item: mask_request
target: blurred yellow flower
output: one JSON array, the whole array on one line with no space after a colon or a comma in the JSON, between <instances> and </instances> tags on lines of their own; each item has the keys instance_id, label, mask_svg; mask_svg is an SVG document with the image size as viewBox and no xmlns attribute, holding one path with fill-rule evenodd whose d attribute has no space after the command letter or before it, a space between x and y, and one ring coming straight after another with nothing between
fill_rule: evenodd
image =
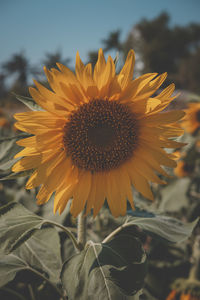
<instances>
[{"instance_id":1,"label":"blurred yellow flower","mask_svg":"<svg viewBox=\"0 0 200 300\"><path fill-rule=\"evenodd\" d=\"M177 167L174 170L175 175L179 177L183 177L192 175L194 171L194 164L190 164L187 162L183 160L182 160L177 163Z\"/></svg>"},{"instance_id":2,"label":"blurred yellow flower","mask_svg":"<svg viewBox=\"0 0 200 300\"><path fill-rule=\"evenodd\" d=\"M177 292L174 290L172 290L166 299L167 300L176 300Z\"/></svg>"},{"instance_id":3,"label":"blurred yellow flower","mask_svg":"<svg viewBox=\"0 0 200 300\"><path fill-rule=\"evenodd\" d=\"M10 123L7 118L6 118L4 113L2 109L0 109L0 128L3 127L1 128L5 127L9 127L10 125Z\"/></svg>"},{"instance_id":4,"label":"blurred yellow flower","mask_svg":"<svg viewBox=\"0 0 200 300\"><path fill-rule=\"evenodd\" d=\"M185 294L187 293L181 293L174 290L173 289L166 299L167 300L200 300L200 297L198 296L194 296L189 293Z\"/></svg>"},{"instance_id":5,"label":"blurred yellow flower","mask_svg":"<svg viewBox=\"0 0 200 300\"><path fill-rule=\"evenodd\" d=\"M197 140L195 145L198 152L200 149L200 140Z\"/></svg>"},{"instance_id":6,"label":"blurred yellow flower","mask_svg":"<svg viewBox=\"0 0 200 300\"><path fill-rule=\"evenodd\" d=\"M189 107L185 110L186 114L181 123L182 128L184 128L186 132L187 132L192 134L200 128L200 103L191 103L187 106Z\"/></svg>"},{"instance_id":7,"label":"blurred yellow flower","mask_svg":"<svg viewBox=\"0 0 200 300\"><path fill-rule=\"evenodd\" d=\"M160 166L176 167L173 154L166 153L163 148L177 148L183 145L170 139L182 134L183 130L173 124L184 116L184 112L178 111L161 112L175 98L172 94L174 90L174 84L169 85L158 96L152 97L166 78L167 74L148 73L133 80L134 56L133 49L129 52L125 63L120 73L116 74L114 60L109 56L106 63L102 49L100 49L97 62L93 71L91 64L84 65L77 52L75 74L66 67L58 63L59 71L55 69L48 70L44 69L52 91L35 81L36 88L30 88L30 93L35 100L44 110L19 113L14 116L18 121L15 126L21 130L32 134L33 136L18 141L18 145L25 147L16 157L23 157L13 167L13 171L17 172L32 169L33 173L26 185L27 190L41 185L37 198L37 203L42 204L48 201L51 196L55 191L54 212L62 213L69 199L72 198L71 213L75 217L86 207L87 214L92 210L95 217L106 199L113 216L125 215L127 207L127 199L134 210L132 191L132 185L146 198L153 199L153 195L148 181L155 182L161 184L165 183L155 174L155 170L163 175L168 175Z\"/></svg>"}]
</instances>

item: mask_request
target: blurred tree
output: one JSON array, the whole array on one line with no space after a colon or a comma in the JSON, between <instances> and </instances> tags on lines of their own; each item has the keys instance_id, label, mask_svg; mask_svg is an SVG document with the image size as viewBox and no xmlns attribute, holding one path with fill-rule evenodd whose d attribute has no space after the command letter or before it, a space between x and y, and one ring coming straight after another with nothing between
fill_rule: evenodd
<instances>
[{"instance_id":1,"label":"blurred tree","mask_svg":"<svg viewBox=\"0 0 200 300\"><path fill-rule=\"evenodd\" d=\"M175 78L176 81L179 82L182 87L187 87L189 90L197 92L200 92L200 48L194 53L192 53L188 58L181 61L180 64L178 71Z\"/></svg>"},{"instance_id":2,"label":"blurred tree","mask_svg":"<svg viewBox=\"0 0 200 300\"><path fill-rule=\"evenodd\" d=\"M104 52L106 52L110 50L114 50L121 51L123 47L123 45L120 41L121 30L117 30L115 31L110 32L107 38L102 40L102 42L104 45L103 50L104 48Z\"/></svg>"},{"instance_id":3,"label":"blurred tree","mask_svg":"<svg viewBox=\"0 0 200 300\"><path fill-rule=\"evenodd\" d=\"M56 53L47 53L45 54L45 58L42 62L48 69L52 68L56 68L56 64L57 62L61 63L66 66L68 66L71 61L71 58L65 58L65 60L62 56L62 53L59 51L54 52Z\"/></svg>"},{"instance_id":4,"label":"blurred tree","mask_svg":"<svg viewBox=\"0 0 200 300\"><path fill-rule=\"evenodd\" d=\"M103 47L102 47L105 54L107 51L114 50L118 52L123 53L123 44L120 40L121 31L120 30L116 30L109 33L107 38L103 39L102 38ZM88 60L90 63L91 61L93 68L96 63L98 58L98 51L89 51L88 54Z\"/></svg>"},{"instance_id":5,"label":"blurred tree","mask_svg":"<svg viewBox=\"0 0 200 300\"><path fill-rule=\"evenodd\" d=\"M0 101L3 102L4 100L4 98L6 95L7 90L5 84L5 75L2 73L0 73Z\"/></svg>"},{"instance_id":6,"label":"blurred tree","mask_svg":"<svg viewBox=\"0 0 200 300\"><path fill-rule=\"evenodd\" d=\"M98 58L98 51L91 51L89 52L88 53L88 60L91 64L92 63L93 68L96 63Z\"/></svg>"},{"instance_id":7,"label":"blurred tree","mask_svg":"<svg viewBox=\"0 0 200 300\"><path fill-rule=\"evenodd\" d=\"M196 92L200 92L200 78L198 69L199 63L200 39L200 24L191 24L184 27L176 26L172 27L169 23L170 19L167 13L163 13L153 20L148 20L144 19L135 26L129 34L124 44L124 54L126 54L130 48L133 48L140 59L142 67L141 71L145 73L148 72L156 72L161 73L167 71L169 75L169 81L173 80L179 88L186 89Z\"/></svg>"},{"instance_id":8,"label":"blurred tree","mask_svg":"<svg viewBox=\"0 0 200 300\"><path fill-rule=\"evenodd\" d=\"M16 73L17 75L17 79L15 83L20 86L23 87L27 85L27 80L29 73L29 66L30 68L28 61L23 52L22 52L18 54L13 54L13 55L10 60L6 62L2 65L2 69L4 70L5 74L6 78L7 77Z\"/></svg>"}]
</instances>

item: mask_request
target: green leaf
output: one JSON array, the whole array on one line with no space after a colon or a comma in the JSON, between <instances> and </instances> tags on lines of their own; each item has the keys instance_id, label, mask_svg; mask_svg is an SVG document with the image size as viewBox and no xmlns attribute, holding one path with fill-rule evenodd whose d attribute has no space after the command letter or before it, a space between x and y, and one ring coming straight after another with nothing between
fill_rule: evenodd
<instances>
[{"instance_id":1,"label":"green leaf","mask_svg":"<svg viewBox=\"0 0 200 300\"><path fill-rule=\"evenodd\" d=\"M25 177L31 175L33 172L33 170L29 170L17 172L16 173L12 172L12 170L9 171L5 172L4 171L1 175L0 173L0 181L9 180L16 179L20 177Z\"/></svg>"},{"instance_id":2,"label":"green leaf","mask_svg":"<svg viewBox=\"0 0 200 300\"><path fill-rule=\"evenodd\" d=\"M181 178L174 181L165 187L161 189L160 193L161 195L162 201L160 201L159 210L159 211L166 212L176 212L180 211L183 207L188 207L188 202L187 191L191 181L191 179L186 177L187 178Z\"/></svg>"},{"instance_id":3,"label":"green leaf","mask_svg":"<svg viewBox=\"0 0 200 300\"><path fill-rule=\"evenodd\" d=\"M37 230L41 228L45 221L45 220L36 215L32 213L20 204L12 202L7 205L0 208L0 254L7 254L13 251L25 241Z\"/></svg>"},{"instance_id":4,"label":"green leaf","mask_svg":"<svg viewBox=\"0 0 200 300\"><path fill-rule=\"evenodd\" d=\"M103 300L107 299L112 300L140 299L135 294L142 288L146 271L146 257L140 241L136 238L130 235L119 235L107 243L94 243L90 240L84 250L80 253L75 255L64 263L61 275L61 279L70 300L74 299L87 300L94 300L94 294L96 299Z\"/></svg>"},{"instance_id":5,"label":"green leaf","mask_svg":"<svg viewBox=\"0 0 200 300\"><path fill-rule=\"evenodd\" d=\"M184 223L181 221L175 218L170 217L161 215L154 215L156 216L150 218L136 217L131 217L128 222L124 225L124 227L128 227L137 225L139 227L145 232L150 235L168 242L176 243L177 242L181 242L188 238L191 234L198 221L198 219L191 223Z\"/></svg>"},{"instance_id":6,"label":"green leaf","mask_svg":"<svg viewBox=\"0 0 200 300\"><path fill-rule=\"evenodd\" d=\"M27 241L11 254L2 256L0 256L0 288L6 284L10 281L14 279L17 272L23 270L29 270L35 273L40 276L45 277L53 283L59 283L60 279L61 263L60 247L60 243L59 236L57 232L54 228L46 228L36 232L28 241Z\"/></svg>"},{"instance_id":7,"label":"green leaf","mask_svg":"<svg viewBox=\"0 0 200 300\"><path fill-rule=\"evenodd\" d=\"M16 178L20 176L26 176L28 172L25 172L13 173L11 169L12 169L13 164L19 160L19 158L12 158L23 148L16 144L16 141L20 140L21 138L25 138L31 135L29 134L24 133L26 134L22 134L15 136L0 139L0 180L5 180L12 179Z\"/></svg>"},{"instance_id":8,"label":"green leaf","mask_svg":"<svg viewBox=\"0 0 200 300\"><path fill-rule=\"evenodd\" d=\"M0 208L0 255L9 254L30 238L34 234L45 225L48 226L56 226L62 229L71 239L73 243L77 246L75 238L69 229L65 227L60 224L44 219L28 210L22 205L18 203L12 202L6 205L5 205Z\"/></svg>"},{"instance_id":9,"label":"green leaf","mask_svg":"<svg viewBox=\"0 0 200 300\"><path fill-rule=\"evenodd\" d=\"M11 167L12 165L13 164L7 166L7 163L11 160L13 161L13 156L21 150L21 147L16 144L17 138L15 137L13 137L9 139L0 140L0 170L5 170ZM14 162L16 161L18 160L14 160Z\"/></svg>"},{"instance_id":10,"label":"green leaf","mask_svg":"<svg viewBox=\"0 0 200 300\"><path fill-rule=\"evenodd\" d=\"M29 108L32 110L37 111L41 111L42 109L32 98L28 97L21 96L14 93L14 95L18 100L24 104Z\"/></svg>"},{"instance_id":11,"label":"green leaf","mask_svg":"<svg viewBox=\"0 0 200 300\"><path fill-rule=\"evenodd\" d=\"M59 213L53 214L54 202L54 194L47 203L46 202L44 206L42 206L41 210L41 214L44 219L47 219L61 224L65 224L64 223L69 216L70 219L70 202L69 200L68 204L65 209L61 215Z\"/></svg>"},{"instance_id":12,"label":"green leaf","mask_svg":"<svg viewBox=\"0 0 200 300\"><path fill-rule=\"evenodd\" d=\"M4 286L5 285L10 281L14 279L17 272L26 269L26 264L17 256L13 254L9 254L11 255L1 256L0 257L0 287Z\"/></svg>"}]
</instances>

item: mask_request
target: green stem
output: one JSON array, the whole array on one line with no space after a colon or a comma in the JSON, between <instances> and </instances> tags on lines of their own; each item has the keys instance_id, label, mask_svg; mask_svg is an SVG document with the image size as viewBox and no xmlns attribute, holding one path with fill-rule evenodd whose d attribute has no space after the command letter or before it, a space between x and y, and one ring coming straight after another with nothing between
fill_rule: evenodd
<instances>
[{"instance_id":1,"label":"green stem","mask_svg":"<svg viewBox=\"0 0 200 300\"><path fill-rule=\"evenodd\" d=\"M29 290L30 296L32 300L36 300L33 290L32 286L30 285L32 284L28 284L28 288Z\"/></svg>"},{"instance_id":2,"label":"green stem","mask_svg":"<svg viewBox=\"0 0 200 300\"><path fill-rule=\"evenodd\" d=\"M77 233L77 240L80 250L83 250L86 242L86 217L84 211L82 211L78 216Z\"/></svg>"},{"instance_id":3,"label":"green stem","mask_svg":"<svg viewBox=\"0 0 200 300\"><path fill-rule=\"evenodd\" d=\"M109 241L118 233L123 229L126 227L130 226L130 224L126 223L124 223L124 224L120 226L108 235L103 241L103 243L105 243Z\"/></svg>"},{"instance_id":4,"label":"green stem","mask_svg":"<svg viewBox=\"0 0 200 300\"><path fill-rule=\"evenodd\" d=\"M200 280L200 236L196 236L193 247L193 251L192 255L193 265L191 267L189 275L189 279L194 280Z\"/></svg>"},{"instance_id":5,"label":"green stem","mask_svg":"<svg viewBox=\"0 0 200 300\"><path fill-rule=\"evenodd\" d=\"M74 247L80 251L81 250L78 243L77 242L76 238L75 237L71 231L71 227L70 230L66 227L58 223L48 220L49 221L45 221L46 224L50 224L55 226L63 230L71 239L73 243ZM74 227L73 230L74 231L75 231Z\"/></svg>"}]
</instances>

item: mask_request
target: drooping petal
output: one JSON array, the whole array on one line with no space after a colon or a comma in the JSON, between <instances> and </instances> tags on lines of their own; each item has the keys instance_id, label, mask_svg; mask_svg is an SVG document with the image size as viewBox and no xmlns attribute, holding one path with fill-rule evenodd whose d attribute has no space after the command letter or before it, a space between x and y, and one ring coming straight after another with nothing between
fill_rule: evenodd
<instances>
[{"instance_id":1,"label":"drooping petal","mask_svg":"<svg viewBox=\"0 0 200 300\"><path fill-rule=\"evenodd\" d=\"M91 184L91 173L89 172L80 172L79 175L79 183L74 191L73 196L73 200L71 208L71 212L75 217L84 209L86 201L90 192Z\"/></svg>"}]
</instances>

